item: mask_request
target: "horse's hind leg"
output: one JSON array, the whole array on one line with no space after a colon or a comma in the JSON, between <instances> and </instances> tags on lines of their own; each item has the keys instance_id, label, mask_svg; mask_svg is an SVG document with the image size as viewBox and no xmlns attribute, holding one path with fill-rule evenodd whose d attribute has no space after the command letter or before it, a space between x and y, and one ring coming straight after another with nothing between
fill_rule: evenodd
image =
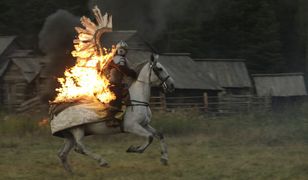
<instances>
[{"instance_id":1,"label":"horse's hind leg","mask_svg":"<svg viewBox=\"0 0 308 180\"><path fill-rule=\"evenodd\" d=\"M167 165L168 163L168 155L167 144L165 142L163 134L160 132L159 132L155 129L149 125L148 124L145 128L149 131L152 132L155 138L159 139L160 144L161 148L161 162L163 165Z\"/></svg>"},{"instance_id":2,"label":"horse's hind leg","mask_svg":"<svg viewBox=\"0 0 308 180\"><path fill-rule=\"evenodd\" d=\"M84 136L84 129L82 128L74 128L69 131L73 134L76 144L76 148L77 148L76 152L86 155L90 157L99 162L100 166L105 167L109 166L108 165L107 161L104 160L101 156L97 154L92 152L86 148L82 142L82 140Z\"/></svg>"},{"instance_id":3,"label":"horse's hind leg","mask_svg":"<svg viewBox=\"0 0 308 180\"><path fill-rule=\"evenodd\" d=\"M71 173L72 173L71 167L70 166L67 160L68 155L70 151L74 146L74 140L72 136L73 135L67 134L69 135L65 135L65 140L64 140L65 142L63 146L60 150L58 154L58 156L61 161L61 162L65 169L66 170Z\"/></svg>"}]
</instances>

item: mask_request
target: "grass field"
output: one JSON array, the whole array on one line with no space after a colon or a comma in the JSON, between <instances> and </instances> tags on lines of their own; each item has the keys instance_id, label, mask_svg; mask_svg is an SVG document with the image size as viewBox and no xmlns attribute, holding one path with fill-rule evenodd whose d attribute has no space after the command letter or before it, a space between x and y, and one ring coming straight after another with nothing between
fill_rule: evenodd
<instances>
[{"instance_id":1,"label":"grass field","mask_svg":"<svg viewBox=\"0 0 308 180\"><path fill-rule=\"evenodd\" d=\"M144 154L126 154L126 149L131 145L137 145L144 142L142 138L127 134L122 134L111 136L88 137L85 142L90 148L104 156L110 163L110 168L100 168L96 162L89 158L71 151L69 159L74 171L73 175L66 173L58 160L56 154L63 141L50 135L48 127L38 127L37 122L38 117L28 115L20 116L8 116L1 113L0 130L0 179L39 179L122 179L145 180L158 179L162 180L169 179L272 179L308 179L308 113L303 106L300 110L276 113L241 115L229 117L205 117L195 112L181 113L154 113L153 125L165 132L169 150L170 161L168 166L162 166L159 160L160 154L159 145L156 140Z\"/></svg>"}]
</instances>

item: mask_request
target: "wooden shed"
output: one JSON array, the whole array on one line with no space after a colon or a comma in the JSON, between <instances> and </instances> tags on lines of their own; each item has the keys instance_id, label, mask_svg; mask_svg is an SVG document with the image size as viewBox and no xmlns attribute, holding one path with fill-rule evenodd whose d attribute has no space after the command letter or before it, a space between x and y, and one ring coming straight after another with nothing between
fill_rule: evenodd
<instances>
[{"instance_id":1,"label":"wooden shed","mask_svg":"<svg viewBox=\"0 0 308 180\"><path fill-rule=\"evenodd\" d=\"M195 61L202 70L210 75L213 79L217 81L220 86L223 87L226 94L235 95L248 95L252 93L253 87L251 81L245 62L245 60L241 59L194 59Z\"/></svg>"},{"instance_id":2,"label":"wooden shed","mask_svg":"<svg viewBox=\"0 0 308 180\"><path fill-rule=\"evenodd\" d=\"M7 67L9 60L8 56L14 52L16 50L21 48L21 45L17 42L16 38L17 40L16 36L0 36L0 87L4 86L3 85L3 81L1 76L4 72ZM0 105L4 104L3 103L4 95L4 91L3 93L2 88L0 88Z\"/></svg>"},{"instance_id":3,"label":"wooden shed","mask_svg":"<svg viewBox=\"0 0 308 180\"><path fill-rule=\"evenodd\" d=\"M296 103L302 101L307 94L303 73L284 73L282 74L254 74L252 75L254 82L256 90L256 94L262 97L267 96L272 97L272 103L274 108Z\"/></svg>"},{"instance_id":4,"label":"wooden shed","mask_svg":"<svg viewBox=\"0 0 308 180\"><path fill-rule=\"evenodd\" d=\"M9 57L9 61L7 62L6 67L1 73L2 81L1 89L3 93L3 104L5 108L11 111L15 111L24 102L36 96L37 96L37 91L39 82L37 77L40 71L39 58L34 56L30 55L30 51L16 51Z\"/></svg>"}]
</instances>

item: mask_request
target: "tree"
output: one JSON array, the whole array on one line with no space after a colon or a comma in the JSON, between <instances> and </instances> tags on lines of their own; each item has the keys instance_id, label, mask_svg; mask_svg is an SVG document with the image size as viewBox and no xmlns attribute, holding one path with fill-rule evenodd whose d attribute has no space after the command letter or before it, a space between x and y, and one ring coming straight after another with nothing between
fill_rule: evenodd
<instances>
[{"instance_id":1,"label":"tree","mask_svg":"<svg viewBox=\"0 0 308 180\"><path fill-rule=\"evenodd\" d=\"M304 0L298 0L298 14L297 18L298 22L298 31L300 35L300 42L303 48L304 53L304 59L305 69L307 73L308 71L308 1Z\"/></svg>"},{"instance_id":2,"label":"tree","mask_svg":"<svg viewBox=\"0 0 308 180\"><path fill-rule=\"evenodd\" d=\"M204 23L204 29L209 34L204 34L203 39L205 43L209 40L208 48L212 47L216 49L212 52L206 49L209 53L216 57L235 58L242 58L247 59L248 68L255 72L275 72L282 71L283 67L283 59L281 49L281 43L279 31L279 22L277 21L275 12L273 8L266 0L255 1L251 0L234 0L232 1L227 1L222 3L222 9L214 20L208 23Z\"/></svg>"}]
</instances>

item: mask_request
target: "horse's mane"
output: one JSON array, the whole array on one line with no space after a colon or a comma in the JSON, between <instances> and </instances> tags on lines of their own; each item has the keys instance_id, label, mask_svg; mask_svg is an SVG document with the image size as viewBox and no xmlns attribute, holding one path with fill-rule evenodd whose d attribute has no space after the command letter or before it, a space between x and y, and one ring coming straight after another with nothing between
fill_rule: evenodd
<instances>
[{"instance_id":1,"label":"horse's mane","mask_svg":"<svg viewBox=\"0 0 308 180\"><path fill-rule=\"evenodd\" d=\"M146 60L144 61L143 61L135 65L132 64L130 67L137 73L137 76L139 76L139 74L144 66L150 61ZM126 78L125 76L124 81L127 85L128 83L129 88L130 86L130 85L135 81L130 78Z\"/></svg>"},{"instance_id":2,"label":"horse's mane","mask_svg":"<svg viewBox=\"0 0 308 180\"><path fill-rule=\"evenodd\" d=\"M134 69L139 76L139 74L140 72L144 66L144 65L148 63L148 61L146 60L142 62L137 64Z\"/></svg>"}]
</instances>

